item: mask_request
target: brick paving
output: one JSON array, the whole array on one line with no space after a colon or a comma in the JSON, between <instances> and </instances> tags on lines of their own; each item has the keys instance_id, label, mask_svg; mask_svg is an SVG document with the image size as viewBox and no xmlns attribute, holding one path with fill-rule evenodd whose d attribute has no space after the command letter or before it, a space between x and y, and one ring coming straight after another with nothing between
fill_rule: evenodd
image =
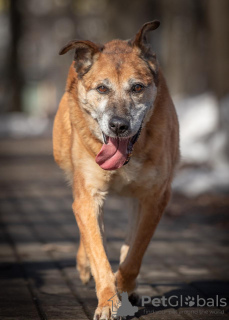
<instances>
[{"instance_id":1,"label":"brick paving","mask_svg":"<svg viewBox=\"0 0 229 320\"><path fill-rule=\"evenodd\" d=\"M97 302L92 279L86 287L80 283L75 267L75 258L79 237L78 229L71 208L72 198L70 189L64 181L62 173L55 164L52 157L51 140L47 138L30 140L1 140L0 145L0 225L1 229L0 238L0 320L20 320L31 319L36 320L91 319ZM229 204L228 195L206 195L193 199L188 199L181 195L175 195L162 219L145 256L138 282L137 294L157 298L164 297L174 299L173 306L163 306L153 307L150 303L143 309L139 304L139 310L133 319L149 320L154 319L198 319L229 319L228 306L199 307L195 304L190 306L181 303L179 299L190 297L207 299L216 297L229 299L229 240L228 236L229 224L228 214ZM106 203L105 220L109 259L114 270L118 268L119 251L125 235L127 219L124 213L126 199L110 197Z\"/></svg>"}]
</instances>

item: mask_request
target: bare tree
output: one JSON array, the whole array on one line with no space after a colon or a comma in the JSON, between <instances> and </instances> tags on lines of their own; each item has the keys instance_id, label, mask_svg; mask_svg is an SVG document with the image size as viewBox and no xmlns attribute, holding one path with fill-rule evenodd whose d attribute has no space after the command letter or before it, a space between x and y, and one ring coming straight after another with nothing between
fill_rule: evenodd
<instances>
[{"instance_id":1,"label":"bare tree","mask_svg":"<svg viewBox=\"0 0 229 320\"><path fill-rule=\"evenodd\" d=\"M8 67L9 73L9 82L8 89L9 87L11 97L10 102L9 111L22 111L22 103L21 99L23 84L23 80L22 75L20 71L19 57L18 52L20 39L22 30L21 29L21 17L20 12L18 8L20 4L20 1L10 1L10 14L11 36L10 52L9 59L9 69Z\"/></svg>"}]
</instances>

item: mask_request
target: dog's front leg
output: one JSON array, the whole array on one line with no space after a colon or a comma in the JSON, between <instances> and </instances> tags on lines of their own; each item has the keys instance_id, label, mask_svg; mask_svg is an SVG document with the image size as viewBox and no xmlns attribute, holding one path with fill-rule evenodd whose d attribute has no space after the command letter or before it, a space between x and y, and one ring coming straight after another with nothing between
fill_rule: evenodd
<instances>
[{"instance_id":1,"label":"dog's front leg","mask_svg":"<svg viewBox=\"0 0 229 320\"><path fill-rule=\"evenodd\" d=\"M138 217L138 224L134 230L135 234L132 234L131 238L131 242L127 253L125 259L120 265L116 275L117 288L120 293L126 291L129 295L134 291L136 284L136 279L139 273L143 257L149 243L157 226L163 212L169 200L170 196L170 189L168 189L160 195L155 194L143 199L139 199L140 201L140 209Z\"/></svg>"},{"instance_id":2,"label":"dog's front leg","mask_svg":"<svg viewBox=\"0 0 229 320\"><path fill-rule=\"evenodd\" d=\"M102 198L98 192L91 192L89 188L85 188L81 183L80 190L75 196L75 200L73 204L73 209L79 228L81 236L81 240L85 249L88 258L89 258L92 274L95 280L98 300L98 306L95 312L94 319L110 319L111 316L115 314L116 310L114 307L112 311L112 301L107 301L117 293L115 285L115 278L108 260L103 243L101 226L102 224L100 220L103 202ZM118 305L119 301L117 295L113 299L113 305Z\"/></svg>"},{"instance_id":3,"label":"dog's front leg","mask_svg":"<svg viewBox=\"0 0 229 320\"><path fill-rule=\"evenodd\" d=\"M80 278L83 284L87 284L89 281L91 277L91 273L90 264L83 242L82 238L81 236L79 246L76 258L77 264L77 269L79 273Z\"/></svg>"}]
</instances>

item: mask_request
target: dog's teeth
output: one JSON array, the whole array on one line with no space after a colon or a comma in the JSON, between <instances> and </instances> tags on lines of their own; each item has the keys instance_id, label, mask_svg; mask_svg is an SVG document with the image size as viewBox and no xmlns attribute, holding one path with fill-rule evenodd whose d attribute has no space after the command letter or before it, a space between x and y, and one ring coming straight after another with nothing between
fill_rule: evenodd
<instances>
[{"instance_id":1,"label":"dog's teeth","mask_svg":"<svg viewBox=\"0 0 229 320\"><path fill-rule=\"evenodd\" d=\"M107 136L103 133L105 132L102 132L104 143L107 144Z\"/></svg>"}]
</instances>

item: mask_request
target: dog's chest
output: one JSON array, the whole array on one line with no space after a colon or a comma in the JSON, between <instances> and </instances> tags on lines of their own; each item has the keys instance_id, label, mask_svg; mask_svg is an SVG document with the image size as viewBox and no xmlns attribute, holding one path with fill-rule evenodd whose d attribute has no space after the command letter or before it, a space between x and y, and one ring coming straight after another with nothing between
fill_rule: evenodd
<instances>
[{"instance_id":1,"label":"dog's chest","mask_svg":"<svg viewBox=\"0 0 229 320\"><path fill-rule=\"evenodd\" d=\"M131 195L135 190L139 188L146 189L150 189L156 184L157 184L159 173L156 167L145 168L142 162L137 160L133 158L130 160L129 164L119 169L114 175L111 181L110 186L110 191L118 194L127 195Z\"/></svg>"}]
</instances>

